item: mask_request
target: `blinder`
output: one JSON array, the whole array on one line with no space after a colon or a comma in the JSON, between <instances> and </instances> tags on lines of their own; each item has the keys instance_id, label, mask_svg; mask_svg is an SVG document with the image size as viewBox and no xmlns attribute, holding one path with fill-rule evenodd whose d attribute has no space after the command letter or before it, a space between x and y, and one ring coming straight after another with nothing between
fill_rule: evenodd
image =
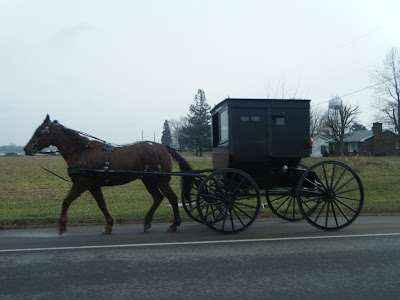
<instances>
[{"instance_id":1,"label":"blinder","mask_svg":"<svg viewBox=\"0 0 400 300\"><path fill-rule=\"evenodd\" d=\"M48 134L49 132L49 126L44 127L46 128L40 129L39 128L35 131L34 135L39 138L44 134Z\"/></svg>"},{"instance_id":2,"label":"blinder","mask_svg":"<svg viewBox=\"0 0 400 300\"><path fill-rule=\"evenodd\" d=\"M37 138L35 142L31 146L33 154L34 153L38 152L37 151L36 147L39 142L40 138L45 134L49 134L49 128L52 124L52 122L49 122L43 129L37 128L37 129L34 134Z\"/></svg>"}]
</instances>

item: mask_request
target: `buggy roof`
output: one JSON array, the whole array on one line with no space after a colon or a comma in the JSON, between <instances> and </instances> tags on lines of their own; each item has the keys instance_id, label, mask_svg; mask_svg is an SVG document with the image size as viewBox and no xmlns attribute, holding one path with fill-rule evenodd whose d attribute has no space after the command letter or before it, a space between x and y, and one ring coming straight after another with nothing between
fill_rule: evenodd
<instances>
[{"instance_id":1,"label":"buggy roof","mask_svg":"<svg viewBox=\"0 0 400 300\"><path fill-rule=\"evenodd\" d=\"M296 103L296 107L300 106L309 107L309 102L312 100L306 99L272 99L250 98L227 98L222 101L216 105L214 107L211 111L212 115L216 112L222 107L228 105L232 107L245 107L264 108L278 106L290 106Z\"/></svg>"}]
</instances>

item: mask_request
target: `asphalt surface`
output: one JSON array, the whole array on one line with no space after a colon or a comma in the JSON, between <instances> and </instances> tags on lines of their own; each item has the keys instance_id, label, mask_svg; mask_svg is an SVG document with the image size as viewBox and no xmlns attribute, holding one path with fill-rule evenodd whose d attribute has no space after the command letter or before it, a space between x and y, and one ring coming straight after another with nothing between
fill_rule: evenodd
<instances>
[{"instance_id":1,"label":"asphalt surface","mask_svg":"<svg viewBox=\"0 0 400 300\"><path fill-rule=\"evenodd\" d=\"M57 228L46 228L0 231L0 299L129 299L400 299L400 216L370 217L361 216L352 225L338 232L322 232L305 222L291 223L276 219L258 220L244 232L232 235L217 234L200 223L183 223L176 233L167 233L169 224L156 224L145 234L141 224L117 226L110 236L101 235L104 226L88 226L70 227L65 235L59 237Z\"/></svg>"}]
</instances>

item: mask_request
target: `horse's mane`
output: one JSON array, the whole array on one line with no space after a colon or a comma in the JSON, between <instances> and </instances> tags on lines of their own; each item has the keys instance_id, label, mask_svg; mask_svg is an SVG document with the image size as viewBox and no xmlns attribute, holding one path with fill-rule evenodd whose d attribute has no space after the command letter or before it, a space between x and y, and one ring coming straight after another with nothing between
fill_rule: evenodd
<instances>
[{"instance_id":1,"label":"horse's mane","mask_svg":"<svg viewBox=\"0 0 400 300\"><path fill-rule=\"evenodd\" d=\"M90 140L87 138L83 136L78 132L74 130L70 129L59 123L56 121L52 122L55 123L58 127L62 129L64 133L68 135L74 142L80 145L87 146Z\"/></svg>"}]
</instances>

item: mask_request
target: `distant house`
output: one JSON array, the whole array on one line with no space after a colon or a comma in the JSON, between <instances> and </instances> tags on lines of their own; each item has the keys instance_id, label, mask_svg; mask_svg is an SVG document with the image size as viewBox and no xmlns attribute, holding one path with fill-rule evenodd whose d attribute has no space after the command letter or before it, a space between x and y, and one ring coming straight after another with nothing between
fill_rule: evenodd
<instances>
[{"instance_id":1,"label":"distant house","mask_svg":"<svg viewBox=\"0 0 400 300\"><path fill-rule=\"evenodd\" d=\"M353 131L345 135L344 142L344 154L350 154L355 153L366 156L373 155L371 156L380 155L399 155L398 134L386 129L382 130L382 123L376 122L378 123L373 123L373 127L369 130L365 130ZM335 153L338 143L332 139L328 141L329 145L329 153Z\"/></svg>"},{"instance_id":2,"label":"distant house","mask_svg":"<svg viewBox=\"0 0 400 300\"><path fill-rule=\"evenodd\" d=\"M329 151L329 145L328 141L332 139L331 138L329 135L318 135L313 137L313 142L312 146L311 157L322 157L325 151L327 154Z\"/></svg>"}]
</instances>

